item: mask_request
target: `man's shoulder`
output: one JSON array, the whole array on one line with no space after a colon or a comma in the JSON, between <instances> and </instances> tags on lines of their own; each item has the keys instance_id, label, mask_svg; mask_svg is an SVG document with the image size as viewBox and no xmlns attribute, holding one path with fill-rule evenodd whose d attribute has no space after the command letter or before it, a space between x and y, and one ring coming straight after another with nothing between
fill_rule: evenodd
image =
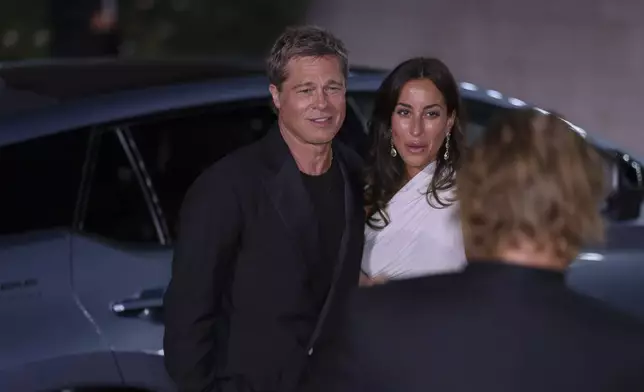
<instances>
[{"instance_id":1,"label":"man's shoulder","mask_svg":"<svg viewBox=\"0 0 644 392\"><path fill-rule=\"evenodd\" d=\"M626 312L612 306L605 301L569 290L569 296L571 301L574 306L576 316L582 319L584 323L590 327L594 328L601 332L606 338L611 339L611 333L624 337L628 335L632 338L638 339L644 345L644 321Z\"/></svg>"},{"instance_id":2,"label":"man's shoulder","mask_svg":"<svg viewBox=\"0 0 644 392\"><path fill-rule=\"evenodd\" d=\"M260 147L260 140L239 148L231 152L206 168L195 180L188 190L187 194L191 195L199 194L209 198L211 194L220 195L241 193L253 185L261 174L259 173L261 168Z\"/></svg>"},{"instance_id":3,"label":"man's shoulder","mask_svg":"<svg viewBox=\"0 0 644 392\"><path fill-rule=\"evenodd\" d=\"M262 165L261 154L260 155L262 139L241 147L232 151L205 169L199 177L203 181L214 181L225 180L230 183L239 183L249 179L249 175L255 174Z\"/></svg>"}]
</instances>

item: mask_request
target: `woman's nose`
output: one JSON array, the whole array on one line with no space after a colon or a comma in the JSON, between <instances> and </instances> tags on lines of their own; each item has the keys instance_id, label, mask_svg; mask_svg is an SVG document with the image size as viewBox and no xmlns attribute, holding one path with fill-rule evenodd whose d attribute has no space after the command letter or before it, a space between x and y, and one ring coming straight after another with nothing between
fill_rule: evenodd
<instances>
[{"instance_id":1,"label":"woman's nose","mask_svg":"<svg viewBox=\"0 0 644 392\"><path fill-rule=\"evenodd\" d=\"M422 119L416 119L412 124L410 131L410 134L415 137L417 137L423 134L424 130L423 121Z\"/></svg>"}]
</instances>

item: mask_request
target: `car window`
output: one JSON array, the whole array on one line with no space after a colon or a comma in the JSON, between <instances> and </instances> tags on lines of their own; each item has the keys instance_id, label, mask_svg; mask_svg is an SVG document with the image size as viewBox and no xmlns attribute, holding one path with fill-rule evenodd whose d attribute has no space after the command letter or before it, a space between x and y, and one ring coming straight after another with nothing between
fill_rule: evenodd
<instances>
[{"instance_id":1,"label":"car window","mask_svg":"<svg viewBox=\"0 0 644 392\"><path fill-rule=\"evenodd\" d=\"M341 128L336 138L359 154L364 157L368 149L368 136L366 132L366 123L362 120L361 115L355 112L354 107L355 107L348 99L345 119Z\"/></svg>"},{"instance_id":2,"label":"car window","mask_svg":"<svg viewBox=\"0 0 644 392\"><path fill-rule=\"evenodd\" d=\"M0 177L2 201L0 205L0 235L11 234L57 227L72 227L77 198L79 191L87 146L88 134L84 129L57 134L0 148Z\"/></svg>"},{"instance_id":3,"label":"car window","mask_svg":"<svg viewBox=\"0 0 644 392\"><path fill-rule=\"evenodd\" d=\"M464 99L463 104L464 116L466 120L465 136L467 144L471 145L477 141L482 135L486 127L490 122L494 116L504 109L500 107L485 102L469 99Z\"/></svg>"},{"instance_id":4,"label":"car window","mask_svg":"<svg viewBox=\"0 0 644 392\"><path fill-rule=\"evenodd\" d=\"M181 112L137 122L128 128L141 154L154 189L158 197L163 214L172 238L176 237L179 210L187 189L204 170L229 153L264 136L277 119L266 99L242 104L227 104L185 112Z\"/></svg>"},{"instance_id":5,"label":"car window","mask_svg":"<svg viewBox=\"0 0 644 392\"><path fill-rule=\"evenodd\" d=\"M350 92L348 95L357 105L363 117L367 120L369 120L372 114L373 106L373 101L375 96L375 92Z\"/></svg>"},{"instance_id":6,"label":"car window","mask_svg":"<svg viewBox=\"0 0 644 392\"><path fill-rule=\"evenodd\" d=\"M158 235L152 214L146 201L141 183L124 147L127 135L120 130L107 130L97 133L93 142L93 159L94 164L90 169L87 190L87 199L80 229L88 233L95 234L113 240L131 243L158 243Z\"/></svg>"}]
</instances>

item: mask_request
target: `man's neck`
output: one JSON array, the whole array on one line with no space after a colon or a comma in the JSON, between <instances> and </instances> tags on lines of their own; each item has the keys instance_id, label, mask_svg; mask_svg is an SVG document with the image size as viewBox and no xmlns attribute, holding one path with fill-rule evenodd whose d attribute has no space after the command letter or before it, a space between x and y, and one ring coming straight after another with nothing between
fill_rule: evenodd
<instances>
[{"instance_id":1,"label":"man's neck","mask_svg":"<svg viewBox=\"0 0 644 392\"><path fill-rule=\"evenodd\" d=\"M326 172L331 166L333 156L332 153L331 143L321 144L313 144L307 143L298 138L288 131L284 131L280 126L280 132L288 147L300 171L305 174L313 176L320 175Z\"/></svg>"},{"instance_id":2,"label":"man's neck","mask_svg":"<svg viewBox=\"0 0 644 392\"><path fill-rule=\"evenodd\" d=\"M570 260L564 260L554 252L546 250L541 250L533 246L522 244L521 246L500 250L497 254L497 258L501 261L506 263L520 266L560 271L564 271L570 263Z\"/></svg>"}]
</instances>

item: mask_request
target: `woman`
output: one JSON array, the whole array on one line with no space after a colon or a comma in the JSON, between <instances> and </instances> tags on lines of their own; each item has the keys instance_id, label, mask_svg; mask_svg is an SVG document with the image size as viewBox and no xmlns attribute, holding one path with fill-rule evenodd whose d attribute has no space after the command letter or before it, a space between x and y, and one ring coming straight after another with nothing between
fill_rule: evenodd
<instances>
[{"instance_id":1,"label":"woman","mask_svg":"<svg viewBox=\"0 0 644 392\"><path fill-rule=\"evenodd\" d=\"M464 266L465 258L461 228L457 218L454 183L455 176L464 146L463 135L460 122L461 108L458 86L450 71L439 59L415 58L401 63L384 80L376 95L370 127L372 142L367 168L366 194L367 221L365 231L365 246L362 263L361 285L368 285L389 279L404 278L457 270Z\"/></svg>"}]
</instances>

